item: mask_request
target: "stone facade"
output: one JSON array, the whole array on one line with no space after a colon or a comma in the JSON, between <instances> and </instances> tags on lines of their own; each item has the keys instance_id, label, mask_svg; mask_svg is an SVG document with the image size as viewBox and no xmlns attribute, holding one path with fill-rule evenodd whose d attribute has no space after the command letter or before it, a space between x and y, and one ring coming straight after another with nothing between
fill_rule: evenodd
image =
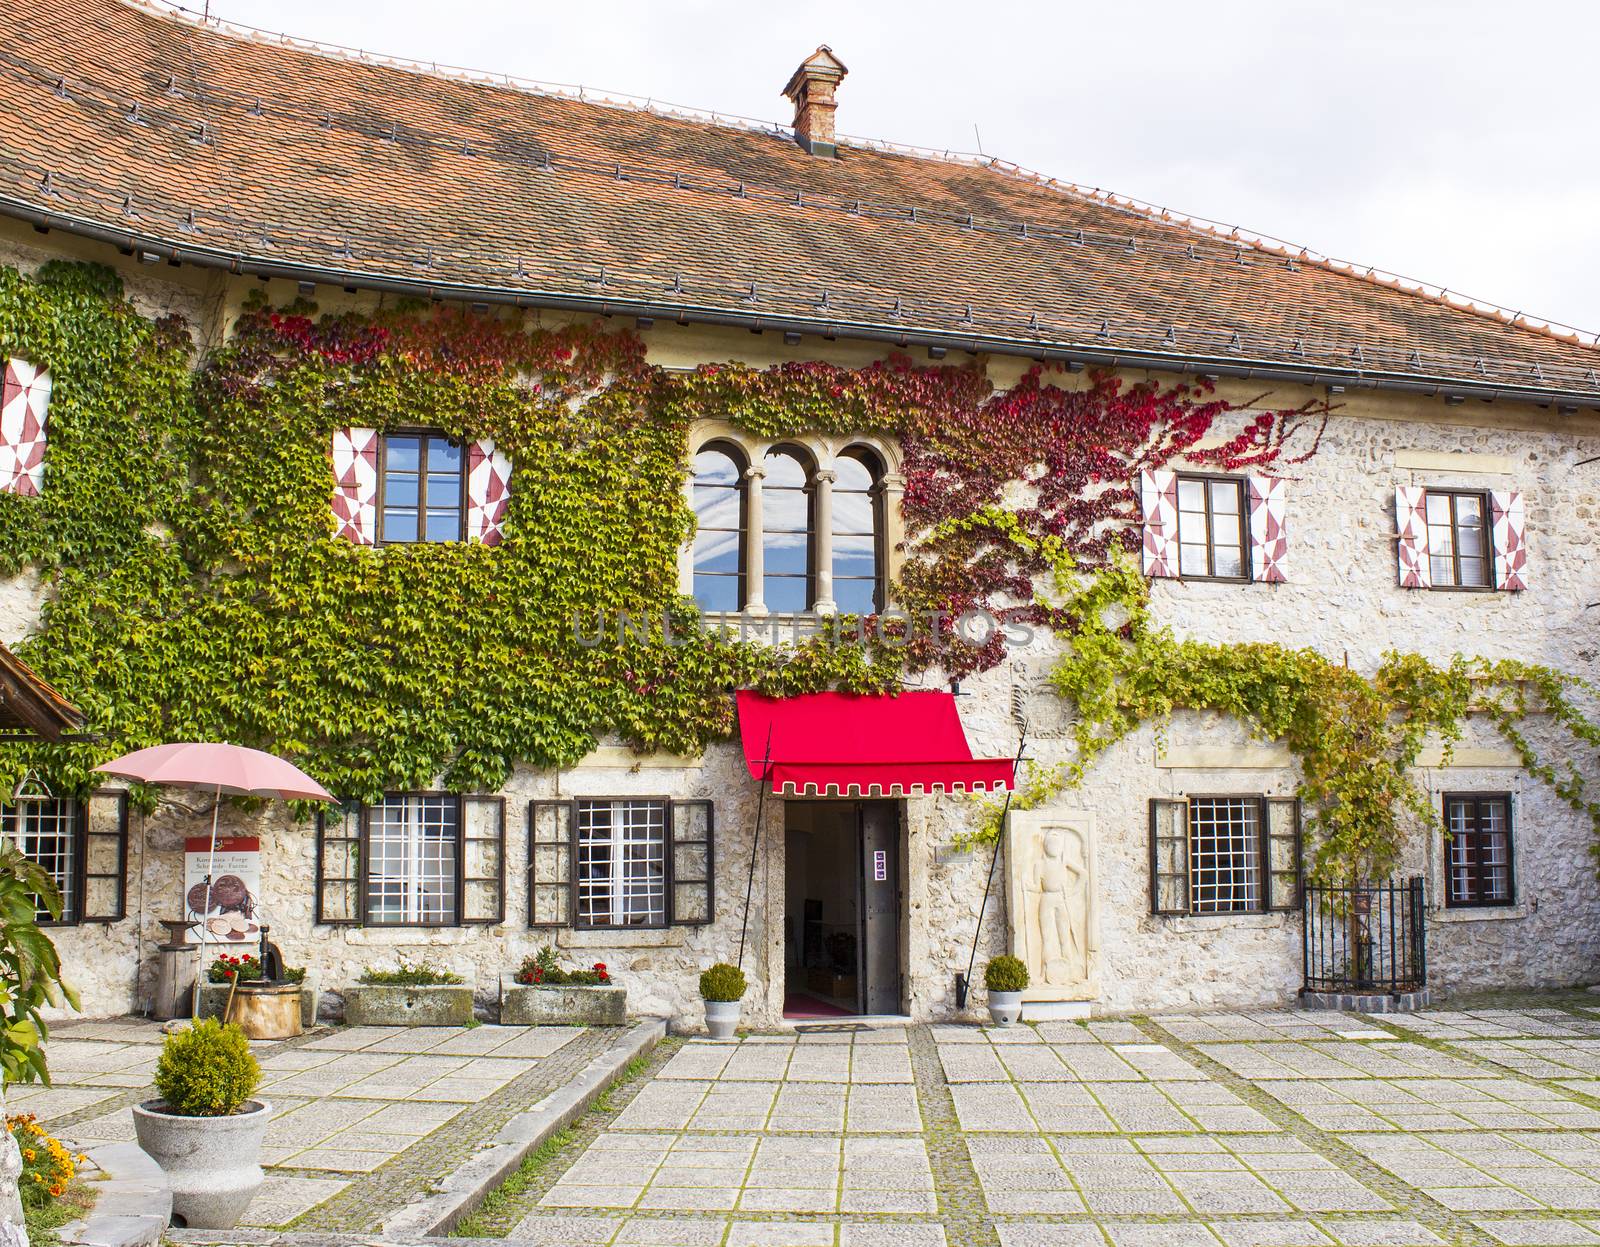
<instances>
[{"instance_id":1,"label":"stone facade","mask_svg":"<svg viewBox=\"0 0 1600 1247\"><path fill-rule=\"evenodd\" d=\"M1458 653L1525 658L1594 677L1595 528L1600 499L1595 469L1574 466L1600 453L1600 425L1593 417L1507 403L1459 405L1374 391L1343 396L1315 457L1288 471L1289 579L1281 585L1156 581L1155 613L1184 636L1302 644L1370 672L1387 649L1413 650L1440 661ZM369 965L425 956L475 982L480 1008L494 1002L501 975L546 943L577 965L603 960L628 992L629 1010L699 1026L696 974L708 964L737 957L749 878L746 1025L773 1025L782 1015L785 941L783 800L770 798L756 845L757 793L734 742L716 743L700 759L635 758L611 742L583 766L557 775L518 768L506 787L506 920L499 926L431 930L317 927L313 923L314 832L279 809L223 811L223 831L261 837L263 915L290 964L308 966L313 984L335 993ZM1216 718L1182 714L1161 737L1147 727L1103 755L1081 788L1058 797L1039 817L1094 829L1095 1009L1107 1011L1250 1005L1285 1000L1300 987L1300 920L1297 914L1151 916L1148 800L1197 793L1292 795L1297 771L1284 751ZM1493 791L1513 794L1517 905L1499 910L1429 911L1430 988L1573 984L1600 979L1600 905L1587 824L1542 783L1524 774L1487 724L1475 719L1451 766L1425 766L1419 778L1430 792ZM715 921L705 926L629 932L529 930L525 869L528 801L581 796L705 798L715 802ZM956 851L951 843L976 820L972 799L949 795L904 801L901 949L904 1009L918 1020L954 1015L956 974L966 972L976 932L978 965L1009 946L1005 867L980 918L990 851ZM161 920L179 915L185 838L209 829L209 800L180 792L131 822L126 920L56 931L65 966L90 1015L143 1009L152 994ZM1396 585L1394 487L1410 483L1520 489L1526 498L1530 588L1522 593L1403 590ZM960 711L977 756L1009 756L1016 750L1015 689L1031 718L1029 755L1045 765L1068 757L1070 714L1043 685L1055 644L1042 634L1001 667L964 683ZM0 262L28 268L59 253L117 264L141 309L184 312L203 344L223 335L249 285L236 279L139 266L99 247L0 226ZM770 336L663 325L645 333L652 360L668 367L735 357L756 365L817 356L856 365L878 355L861 343L783 345ZM0 639L13 644L37 628L44 589L35 577L0 584ZM1415 838L1404 871L1427 876L1430 900L1442 892L1441 846ZM1318 395L1302 386L1262 395L1263 406L1293 406ZM1012 383L1023 364L1001 359L990 365L996 385ZM1261 390L1223 382L1221 396L1243 402ZM372 305L376 297L334 295L324 307Z\"/></svg>"}]
</instances>

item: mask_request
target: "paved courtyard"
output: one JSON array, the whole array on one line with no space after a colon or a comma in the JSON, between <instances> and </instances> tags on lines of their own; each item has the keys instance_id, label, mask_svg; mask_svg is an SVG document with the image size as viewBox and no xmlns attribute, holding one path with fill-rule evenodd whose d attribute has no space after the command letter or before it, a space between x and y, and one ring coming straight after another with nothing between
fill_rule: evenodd
<instances>
[{"instance_id":1,"label":"paved courtyard","mask_svg":"<svg viewBox=\"0 0 1600 1247\"><path fill-rule=\"evenodd\" d=\"M245 1215L249 1226L365 1231L450 1170L510 1117L567 1080L618 1033L567 1027L479 1027L320 1029L294 1041L252 1044L264 1075L259 1095L274 1108L261 1159L269 1179ZM163 1033L154 1022L126 1020L68 1023L53 1027L48 1052L54 1086L11 1087L6 1095L10 1111L34 1113L48 1129L79 1148L134 1138L129 1105L155 1095L151 1084Z\"/></svg>"},{"instance_id":2,"label":"paved courtyard","mask_svg":"<svg viewBox=\"0 0 1600 1247\"><path fill-rule=\"evenodd\" d=\"M721 1044L695 1039L659 1053L648 1073L579 1125L574 1142L463 1228L470 1234L547 1247L917 1247L965 1243L1012 1247L1408 1247L1413 1244L1479 1244L1488 1247L1600 1244L1600 1001L1568 993L1535 1007L1433 1011L1419 1016L1377 1019L1284 1010L984 1029L956 1025L875 1030L824 1027Z\"/></svg>"}]
</instances>

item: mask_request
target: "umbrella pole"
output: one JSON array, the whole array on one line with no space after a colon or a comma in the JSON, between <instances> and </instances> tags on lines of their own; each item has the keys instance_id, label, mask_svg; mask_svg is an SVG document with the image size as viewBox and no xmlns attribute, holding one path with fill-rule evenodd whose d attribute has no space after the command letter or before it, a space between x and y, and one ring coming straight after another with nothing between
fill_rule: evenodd
<instances>
[{"instance_id":1,"label":"umbrella pole","mask_svg":"<svg viewBox=\"0 0 1600 1247\"><path fill-rule=\"evenodd\" d=\"M192 993L192 1021L198 1021L198 1009L205 955L206 916L211 909L218 822L220 811L221 784L216 789L210 840L205 899L198 935L195 981Z\"/></svg>"}]
</instances>

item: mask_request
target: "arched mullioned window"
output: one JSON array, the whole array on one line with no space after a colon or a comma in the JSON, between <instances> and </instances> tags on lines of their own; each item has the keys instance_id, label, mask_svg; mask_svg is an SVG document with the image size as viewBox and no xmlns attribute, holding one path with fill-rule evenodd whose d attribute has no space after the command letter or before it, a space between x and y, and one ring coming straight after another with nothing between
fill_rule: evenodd
<instances>
[{"instance_id":1,"label":"arched mullioned window","mask_svg":"<svg viewBox=\"0 0 1600 1247\"><path fill-rule=\"evenodd\" d=\"M747 528L747 498L745 484L745 462L741 453L729 444L713 442L702 448L693 459L693 505L698 523L693 548L693 594L703 611L736 612L743 609L747 601L745 578L745 535Z\"/></svg>"},{"instance_id":2,"label":"arched mullioned window","mask_svg":"<svg viewBox=\"0 0 1600 1247\"><path fill-rule=\"evenodd\" d=\"M882 610L883 554L884 529L882 488L883 468L879 456L864 447L850 447L834 461L835 478L832 488L832 538L831 547L833 600L840 613L866 615Z\"/></svg>"},{"instance_id":3,"label":"arched mullioned window","mask_svg":"<svg viewBox=\"0 0 1600 1247\"><path fill-rule=\"evenodd\" d=\"M764 599L767 610L778 615L810 611L816 600L815 518L813 469L809 455L800 448L786 445L770 449L765 456L762 486L762 545L764 553Z\"/></svg>"}]
</instances>

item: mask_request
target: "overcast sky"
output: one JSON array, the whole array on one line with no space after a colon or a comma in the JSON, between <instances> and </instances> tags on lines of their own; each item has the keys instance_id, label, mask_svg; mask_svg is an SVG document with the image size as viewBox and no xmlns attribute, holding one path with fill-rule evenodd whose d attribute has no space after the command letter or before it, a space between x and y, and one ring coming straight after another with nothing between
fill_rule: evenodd
<instances>
[{"instance_id":1,"label":"overcast sky","mask_svg":"<svg viewBox=\"0 0 1600 1247\"><path fill-rule=\"evenodd\" d=\"M1594 92L1600 5L1582 0L1251 0L1079 2L816 0L561 0L211 0L214 16L373 51L618 91L787 123L792 112L779 93L795 65L819 43L828 43L851 71L840 92L840 131L934 147L973 149L976 124L985 151L1048 174L1224 221L1592 331L1600 330L1600 141Z\"/></svg>"}]
</instances>

